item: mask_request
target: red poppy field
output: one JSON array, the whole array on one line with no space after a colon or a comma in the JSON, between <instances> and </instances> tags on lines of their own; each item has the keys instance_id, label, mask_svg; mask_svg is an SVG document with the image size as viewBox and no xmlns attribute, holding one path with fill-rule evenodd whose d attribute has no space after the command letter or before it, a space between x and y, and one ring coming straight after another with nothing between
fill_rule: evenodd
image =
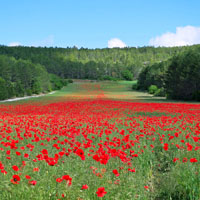
<instances>
[{"instance_id":1,"label":"red poppy field","mask_svg":"<svg viewBox=\"0 0 200 200\"><path fill-rule=\"evenodd\" d=\"M95 86L102 94L92 98L59 98L54 102L50 101L45 103L31 102L12 104L0 104L0 175L1 179L0 190L0 199L59 199L78 200L101 199L115 200L130 199L189 199L200 200L200 104L174 103L156 103L134 102L122 100L111 100L104 95L104 91ZM91 94L96 94L96 90L89 89Z\"/></svg>"}]
</instances>

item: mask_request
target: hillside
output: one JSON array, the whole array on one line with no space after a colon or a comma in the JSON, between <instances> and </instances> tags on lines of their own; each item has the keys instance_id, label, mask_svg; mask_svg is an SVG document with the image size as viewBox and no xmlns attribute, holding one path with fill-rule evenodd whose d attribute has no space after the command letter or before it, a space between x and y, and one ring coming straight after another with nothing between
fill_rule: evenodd
<instances>
[{"instance_id":1,"label":"hillside","mask_svg":"<svg viewBox=\"0 0 200 200\"><path fill-rule=\"evenodd\" d=\"M171 48L161 47L157 48L151 47L131 48L127 48L119 49L121 48L92 49L88 49L80 48L82 49L72 48L58 48L26 47L21 46L15 47L0 46L0 55L4 55L11 56L17 59L31 60L31 62L43 65L49 73L53 73L61 77L66 78L91 79L101 79L106 80L113 79L128 79L124 74L131 73L134 78L137 78L143 67L159 62L167 60L178 52L181 52L191 47L175 47Z\"/></svg>"}]
</instances>

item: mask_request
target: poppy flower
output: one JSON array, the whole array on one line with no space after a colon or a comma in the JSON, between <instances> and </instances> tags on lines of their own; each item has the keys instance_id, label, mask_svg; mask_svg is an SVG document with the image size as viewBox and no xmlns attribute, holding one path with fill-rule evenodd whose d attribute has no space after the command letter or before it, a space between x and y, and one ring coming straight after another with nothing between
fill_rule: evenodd
<instances>
[{"instance_id":1,"label":"poppy flower","mask_svg":"<svg viewBox=\"0 0 200 200\"><path fill-rule=\"evenodd\" d=\"M114 169L113 172L114 173L116 177L120 175L117 170L118 169Z\"/></svg>"},{"instance_id":2,"label":"poppy flower","mask_svg":"<svg viewBox=\"0 0 200 200\"><path fill-rule=\"evenodd\" d=\"M63 178L61 179L65 180L66 180L66 181L68 184L69 187L72 183L72 179L69 175L65 175L61 177Z\"/></svg>"},{"instance_id":3,"label":"poppy flower","mask_svg":"<svg viewBox=\"0 0 200 200\"><path fill-rule=\"evenodd\" d=\"M63 181L63 179L61 178L57 178L56 181L57 182L59 183Z\"/></svg>"},{"instance_id":4,"label":"poppy flower","mask_svg":"<svg viewBox=\"0 0 200 200\"><path fill-rule=\"evenodd\" d=\"M39 170L39 168L35 168L34 167L33 172L38 172Z\"/></svg>"},{"instance_id":5,"label":"poppy flower","mask_svg":"<svg viewBox=\"0 0 200 200\"><path fill-rule=\"evenodd\" d=\"M128 171L132 172L136 172L135 168L131 169L132 168L128 168Z\"/></svg>"},{"instance_id":6,"label":"poppy flower","mask_svg":"<svg viewBox=\"0 0 200 200\"><path fill-rule=\"evenodd\" d=\"M18 166L14 165L13 167L12 165L12 169L15 171L19 171L19 170Z\"/></svg>"},{"instance_id":7,"label":"poppy flower","mask_svg":"<svg viewBox=\"0 0 200 200\"><path fill-rule=\"evenodd\" d=\"M191 158L190 161L192 163L197 162L199 161L195 158Z\"/></svg>"},{"instance_id":8,"label":"poppy flower","mask_svg":"<svg viewBox=\"0 0 200 200\"><path fill-rule=\"evenodd\" d=\"M174 164L178 159L179 161L179 158L174 158L173 160Z\"/></svg>"},{"instance_id":9,"label":"poppy flower","mask_svg":"<svg viewBox=\"0 0 200 200\"><path fill-rule=\"evenodd\" d=\"M11 179L11 183L15 184L19 184L20 179L21 180L19 176L17 175L13 175L13 178Z\"/></svg>"},{"instance_id":10,"label":"poppy flower","mask_svg":"<svg viewBox=\"0 0 200 200\"><path fill-rule=\"evenodd\" d=\"M30 179L32 178L28 175L26 175L25 177L26 179Z\"/></svg>"},{"instance_id":11,"label":"poppy flower","mask_svg":"<svg viewBox=\"0 0 200 200\"><path fill-rule=\"evenodd\" d=\"M24 156L24 158L29 158L29 154L25 153Z\"/></svg>"},{"instance_id":12,"label":"poppy flower","mask_svg":"<svg viewBox=\"0 0 200 200\"><path fill-rule=\"evenodd\" d=\"M20 152L16 152L16 155L19 156L22 154Z\"/></svg>"},{"instance_id":13,"label":"poppy flower","mask_svg":"<svg viewBox=\"0 0 200 200\"><path fill-rule=\"evenodd\" d=\"M144 186L144 187L147 191L149 188L149 186Z\"/></svg>"},{"instance_id":14,"label":"poppy flower","mask_svg":"<svg viewBox=\"0 0 200 200\"><path fill-rule=\"evenodd\" d=\"M88 185L86 184L82 186L81 190L83 190L86 189L84 190L88 189Z\"/></svg>"},{"instance_id":15,"label":"poppy flower","mask_svg":"<svg viewBox=\"0 0 200 200\"><path fill-rule=\"evenodd\" d=\"M168 149L168 145L169 144L165 143L163 148L166 152Z\"/></svg>"},{"instance_id":16,"label":"poppy flower","mask_svg":"<svg viewBox=\"0 0 200 200\"><path fill-rule=\"evenodd\" d=\"M29 181L29 184L34 186L38 183L37 182L36 180L31 180L33 181Z\"/></svg>"},{"instance_id":17,"label":"poppy flower","mask_svg":"<svg viewBox=\"0 0 200 200\"><path fill-rule=\"evenodd\" d=\"M184 163L188 161L188 160L185 156L182 161Z\"/></svg>"},{"instance_id":18,"label":"poppy flower","mask_svg":"<svg viewBox=\"0 0 200 200\"><path fill-rule=\"evenodd\" d=\"M106 195L104 194L108 193L106 192L104 187L99 187L96 193L98 197L102 197Z\"/></svg>"}]
</instances>

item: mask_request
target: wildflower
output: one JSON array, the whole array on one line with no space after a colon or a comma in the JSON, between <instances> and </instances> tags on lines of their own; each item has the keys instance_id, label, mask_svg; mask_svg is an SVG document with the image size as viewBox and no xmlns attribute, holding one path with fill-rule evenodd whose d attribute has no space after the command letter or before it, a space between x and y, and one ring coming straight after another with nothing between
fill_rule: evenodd
<instances>
[{"instance_id":1,"label":"wildflower","mask_svg":"<svg viewBox=\"0 0 200 200\"><path fill-rule=\"evenodd\" d=\"M39 168L35 168L34 167L33 172L38 172L39 170Z\"/></svg>"},{"instance_id":2,"label":"wildflower","mask_svg":"<svg viewBox=\"0 0 200 200\"><path fill-rule=\"evenodd\" d=\"M106 192L104 187L99 187L96 193L98 197L102 197L106 195L104 194L108 193Z\"/></svg>"},{"instance_id":3,"label":"wildflower","mask_svg":"<svg viewBox=\"0 0 200 200\"><path fill-rule=\"evenodd\" d=\"M144 186L144 187L147 191L149 188L149 186Z\"/></svg>"},{"instance_id":4,"label":"wildflower","mask_svg":"<svg viewBox=\"0 0 200 200\"><path fill-rule=\"evenodd\" d=\"M25 177L26 179L30 179L32 178L28 175L26 175Z\"/></svg>"},{"instance_id":5,"label":"wildflower","mask_svg":"<svg viewBox=\"0 0 200 200\"><path fill-rule=\"evenodd\" d=\"M56 182L60 182L59 183L63 181L63 179L62 178L58 178L57 177Z\"/></svg>"},{"instance_id":6,"label":"wildflower","mask_svg":"<svg viewBox=\"0 0 200 200\"><path fill-rule=\"evenodd\" d=\"M195 158L191 158L190 161L192 163L199 161Z\"/></svg>"},{"instance_id":7,"label":"wildflower","mask_svg":"<svg viewBox=\"0 0 200 200\"><path fill-rule=\"evenodd\" d=\"M12 169L15 171L19 171L19 170L18 166L14 165L13 167L12 165Z\"/></svg>"},{"instance_id":8,"label":"wildflower","mask_svg":"<svg viewBox=\"0 0 200 200\"><path fill-rule=\"evenodd\" d=\"M11 179L11 183L15 184L19 184L20 179L21 180L19 176L17 175L13 175L13 179Z\"/></svg>"},{"instance_id":9,"label":"wildflower","mask_svg":"<svg viewBox=\"0 0 200 200\"><path fill-rule=\"evenodd\" d=\"M33 181L29 181L29 184L34 186L38 183L37 182L36 180L31 180Z\"/></svg>"},{"instance_id":10,"label":"wildflower","mask_svg":"<svg viewBox=\"0 0 200 200\"><path fill-rule=\"evenodd\" d=\"M83 190L86 189L84 190L88 189L88 185L86 184L82 186L81 190Z\"/></svg>"},{"instance_id":11,"label":"wildflower","mask_svg":"<svg viewBox=\"0 0 200 200\"><path fill-rule=\"evenodd\" d=\"M120 175L117 170L118 169L114 169L113 172L114 173L116 177Z\"/></svg>"}]
</instances>

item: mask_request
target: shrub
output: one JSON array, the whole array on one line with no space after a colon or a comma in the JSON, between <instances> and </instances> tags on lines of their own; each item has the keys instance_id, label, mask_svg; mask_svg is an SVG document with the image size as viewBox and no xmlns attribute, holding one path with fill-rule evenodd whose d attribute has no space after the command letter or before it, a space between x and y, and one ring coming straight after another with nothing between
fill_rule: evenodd
<instances>
[{"instance_id":1,"label":"shrub","mask_svg":"<svg viewBox=\"0 0 200 200\"><path fill-rule=\"evenodd\" d=\"M103 75L102 80L112 80L112 77L107 75L105 76L104 77Z\"/></svg>"},{"instance_id":2,"label":"shrub","mask_svg":"<svg viewBox=\"0 0 200 200\"><path fill-rule=\"evenodd\" d=\"M32 90L31 89L27 89L26 92L27 95L30 96L32 95Z\"/></svg>"},{"instance_id":3,"label":"shrub","mask_svg":"<svg viewBox=\"0 0 200 200\"><path fill-rule=\"evenodd\" d=\"M154 96L164 97L166 94L164 88L162 88L164 87L160 88L156 91L155 90Z\"/></svg>"},{"instance_id":4,"label":"shrub","mask_svg":"<svg viewBox=\"0 0 200 200\"><path fill-rule=\"evenodd\" d=\"M73 83L73 80L72 79L68 79L68 83Z\"/></svg>"},{"instance_id":5,"label":"shrub","mask_svg":"<svg viewBox=\"0 0 200 200\"><path fill-rule=\"evenodd\" d=\"M138 90L138 84L136 83L132 85L132 90Z\"/></svg>"},{"instance_id":6,"label":"shrub","mask_svg":"<svg viewBox=\"0 0 200 200\"><path fill-rule=\"evenodd\" d=\"M133 79L133 75L132 72L128 70L124 70L123 72L122 70L122 75L123 79L130 81L134 80Z\"/></svg>"},{"instance_id":7,"label":"shrub","mask_svg":"<svg viewBox=\"0 0 200 200\"><path fill-rule=\"evenodd\" d=\"M154 94L158 89L156 85L152 85L148 88L148 92L151 94Z\"/></svg>"}]
</instances>

